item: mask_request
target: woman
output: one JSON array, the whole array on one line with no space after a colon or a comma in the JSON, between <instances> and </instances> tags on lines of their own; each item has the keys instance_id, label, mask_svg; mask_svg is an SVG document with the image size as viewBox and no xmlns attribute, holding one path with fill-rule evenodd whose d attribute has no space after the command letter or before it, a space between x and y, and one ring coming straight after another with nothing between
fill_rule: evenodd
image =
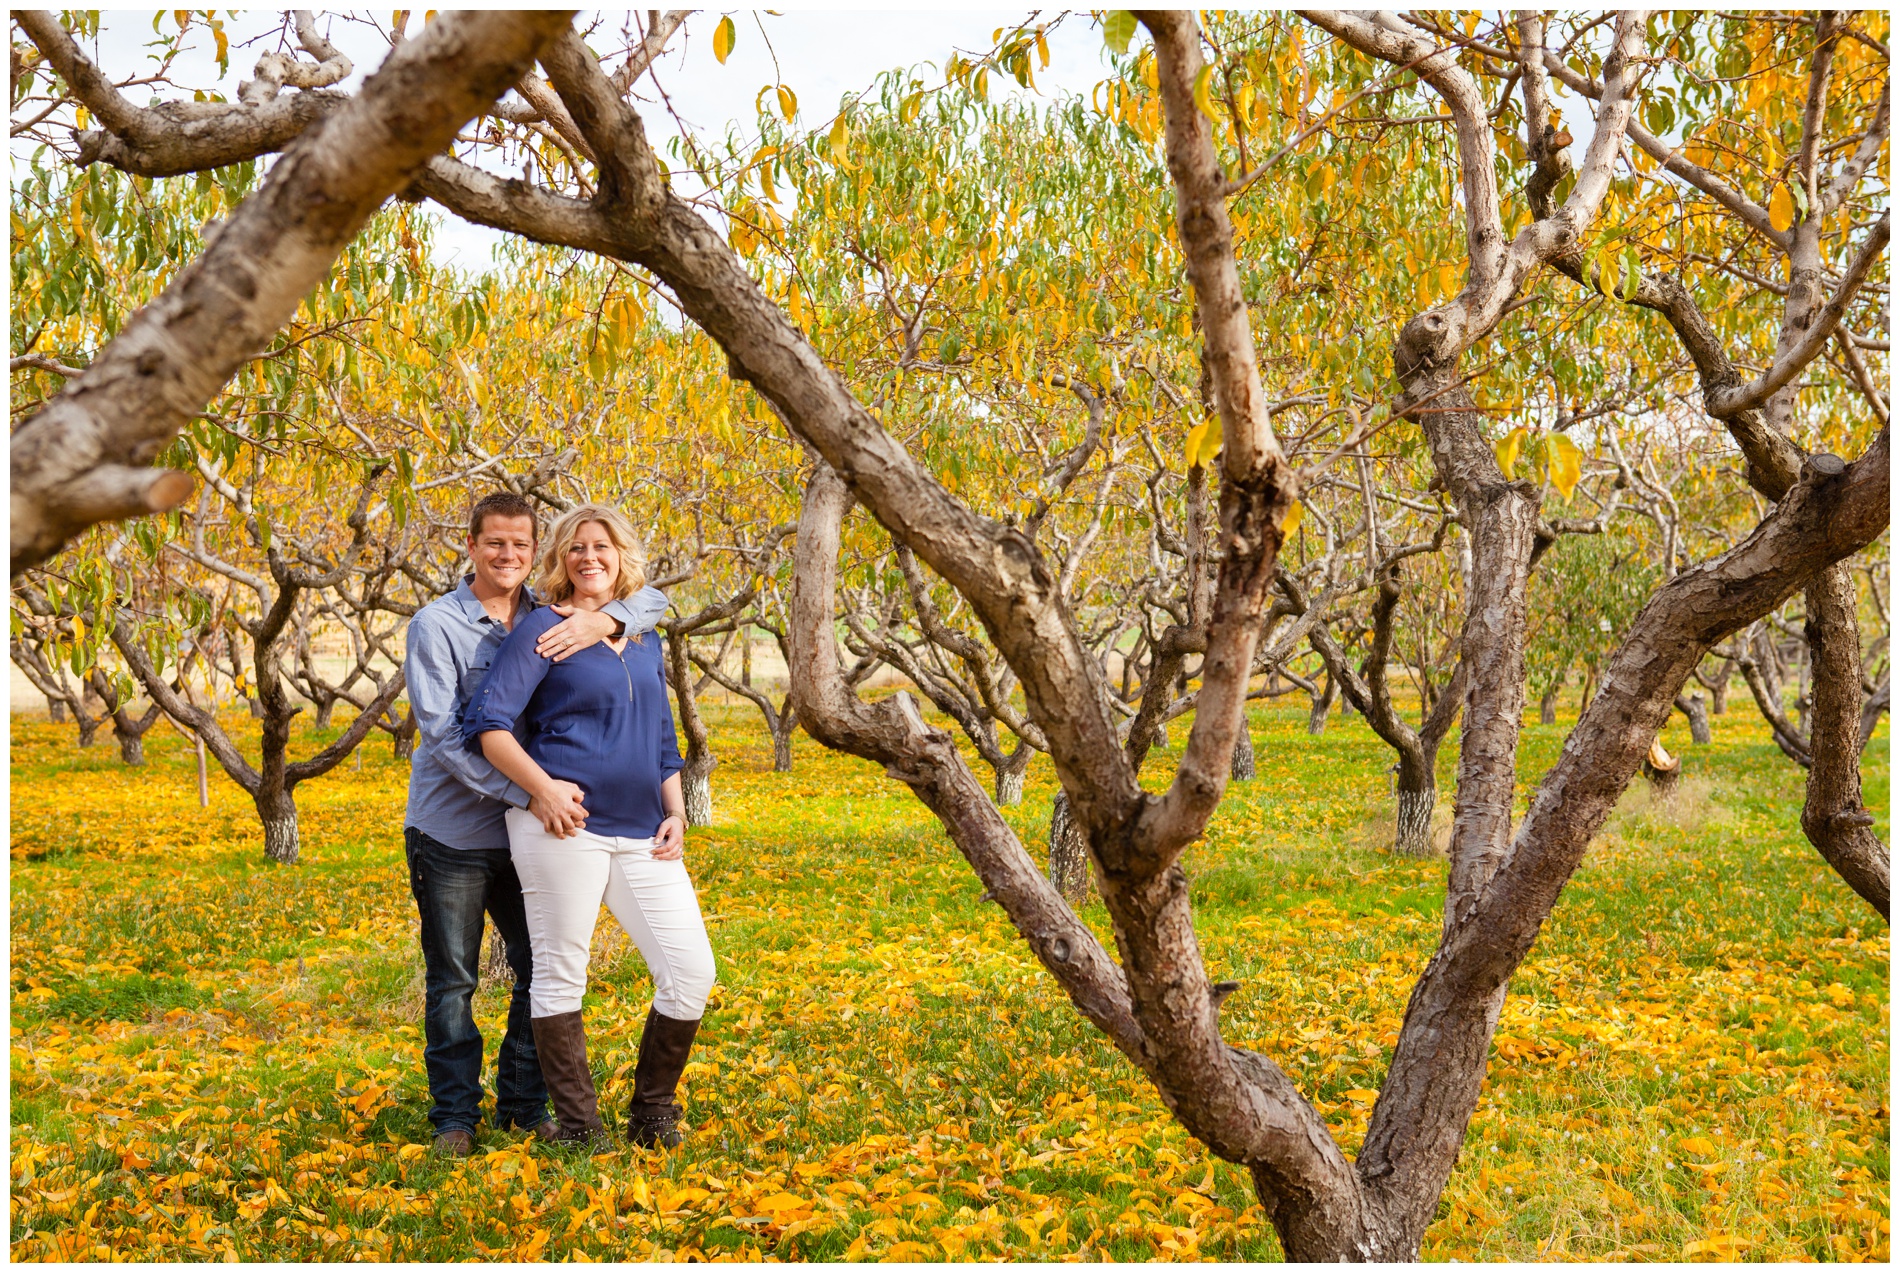
<instances>
[{"instance_id":1,"label":"woman","mask_svg":"<svg viewBox=\"0 0 1900 1273\"><path fill-rule=\"evenodd\" d=\"M506 813L512 858L521 881L533 959L530 999L534 1040L561 1130L559 1141L606 1144L588 1061L581 1013L592 934L603 901L643 954L657 987L639 1047L627 1136L635 1145L671 1147L681 1143L675 1095L716 971L696 893L683 863L685 825L678 750L658 641L605 641L557 663L535 654L536 639L559 617L545 604L517 624L497 653L463 720L463 738L524 792L533 808L549 810L548 822L520 807ZM614 509L588 504L563 514L549 531L537 567L536 588L543 601L594 611L644 585L644 554L628 520ZM582 829L568 830L559 812L577 794L587 810Z\"/></svg>"}]
</instances>

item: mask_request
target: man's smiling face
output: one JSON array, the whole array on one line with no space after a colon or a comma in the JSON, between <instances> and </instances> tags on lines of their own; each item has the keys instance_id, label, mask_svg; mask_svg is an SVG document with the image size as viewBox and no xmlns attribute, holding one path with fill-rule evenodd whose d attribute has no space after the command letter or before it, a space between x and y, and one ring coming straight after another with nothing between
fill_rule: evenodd
<instances>
[{"instance_id":1,"label":"man's smiling face","mask_svg":"<svg viewBox=\"0 0 1900 1273\"><path fill-rule=\"evenodd\" d=\"M511 592L526 580L533 563L536 538L533 518L525 516L509 517L491 514L484 518L480 532L467 541L467 551L475 574L486 590L499 594Z\"/></svg>"}]
</instances>

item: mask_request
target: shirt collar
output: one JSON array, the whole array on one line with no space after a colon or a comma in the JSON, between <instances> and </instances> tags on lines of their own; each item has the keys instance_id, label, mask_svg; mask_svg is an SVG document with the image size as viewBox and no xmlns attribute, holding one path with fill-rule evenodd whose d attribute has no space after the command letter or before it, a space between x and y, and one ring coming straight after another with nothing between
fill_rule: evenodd
<instances>
[{"instance_id":1,"label":"shirt collar","mask_svg":"<svg viewBox=\"0 0 1900 1273\"><path fill-rule=\"evenodd\" d=\"M482 603L473 593L472 584L474 577L472 573L463 576L462 581L451 595L468 622L478 624L489 617ZM521 614L525 615L542 604L530 586L525 584L521 586L522 601Z\"/></svg>"}]
</instances>

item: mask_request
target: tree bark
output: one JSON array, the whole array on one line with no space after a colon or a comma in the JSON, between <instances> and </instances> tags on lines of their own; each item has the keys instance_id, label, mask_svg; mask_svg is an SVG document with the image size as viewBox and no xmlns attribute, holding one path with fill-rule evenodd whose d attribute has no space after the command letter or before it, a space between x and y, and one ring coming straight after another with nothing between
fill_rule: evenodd
<instances>
[{"instance_id":1,"label":"tree bark","mask_svg":"<svg viewBox=\"0 0 1900 1273\"><path fill-rule=\"evenodd\" d=\"M1687 719L1690 726L1692 741L1698 745L1711 745L1712 737L1706 700L1699 691L1691 690L1677 696L1675 706Z\"/></svg>"},{"instance_id":2,"label":"tree bark","mask_svg":"<svg viewBox=\"0 0 1900 1273\"><path fill-rule=\"evenodd\" d=\"M1243 728L1236 742L1233 752L1230 773L1230 781L1251 781L1257 776L1257 766L1254 745L1250 730ZM1322 707L1318 712L1323 730L1324 712Z\"/></svg>"},{"instance_id":3,"label":"tree bark","mask_svg":"<svg viewBox=\"0 0 1900 1273\"><path fill-rule=\"evenodd\" d=\"M1547 726L1556 724L1557 718L1557 705L1562 688L1562 680L1555 683L1540 697L1539 704L1540 724Z\"/></svg>"},{"instance_id":4,"label":"tree bark","mask_svg":"<svg viewBox=\"0 0 1900 1273\"><path fill-rule=\"evenodd\" d=\"M688 827L710 825L714 815L710 777L719 762L710 747L710 733L698 708L690 660L690 637L673 625L665 633L669 666L668 676L678 708L678 721L685 745L681 778Z\"/></svg>"},{"instance_id":5,"label":"tree bark","mask_svg":"<svg viewBox=\"0 0 1900 1273\"><path fill-rule=\"evenodd\" d=\"M1026 773L1035 752L1027 744L1019 741L1015 749L1005 755L1001 763L994 766L995 784L995 802L1000 807L1017 807L1023 802Z\"/></svg>"},{"instance_id":6,"label":"tree bark","mask_svg":"<svg viewBox=\"0 0 1900 1273\"><path fill-rule=\"evenodd\" d=\"M1890 860L1888 846L1873 833L1873 815L1864 807L1860 772L1861 652L1854 580L1845 564L1837 564L1824 571L1806 588L1806 635L1813 658L1814 700L1809 736L1810 766L1801 823L1810 841L1838 874L1884 918L1890 918Z\"/></svg>"},{"instance_id":7,"label":"tree bark","mask_svg":"<svg viewBox=\"0 0 1900 1273\"><path fill-rule=\"evenodd\" d=\"M252 797L263 827L265 856L270 860L285 865L297 865L299 860L299 832L297 812L292 792L282 787L261 787Z\"/></svg>"},{"instance_id":8,"label":"tree bark","mask_svg":"<svg viewBox=\"0 0 1900 1273\"><path fill-rule=\"evenodd\" d=\"M406 710L404 719L397 727L391 730L393 758L399 762L411 760L418 739L419 731L419 724L412 708Z\"/></svg>"},{"instance_id":9,"label":"tree bark","mask_svg":"<svg viewBox=\"0 0 1900 1273\"><path fill-rule=\"evenodd\" d=\"M1312 736L1322 736L1326 729L1330 711L1333 705L1340 697L1337 680L1328 672L1324 678L1323 693L1312 701L1307 727L1308 734Z\"/></svg>"},{"instance_id":10,"label":"tree bark","mask_svg":"<svg viewBox=\"0 0 1900 1273\"><path fill-rule=\"evenodd\" d=\"M1436 745L1428 753L1422 745L1400 753L1396 785L1396 826L1393 850L1397 855L1420 858L1436 856L1436 849L1431 840L1431 823L1436 803L1435 769Z\"/></svg>"},{"instance_id":11,"label":"tree bark","mask_svg":"<svg viewBox=\"0 0 1900 1273\"><path fill-rule=\"evenodd\" d=\"M1079 908L1086 903L1094 890L1085 837L1073 818L1066 792L1058 790L1052 806L1048 848L1048 878L1065 901L1073 908Z\"/></svg>"},{"instance_id":12,"label":"tree bark","mask_svg":"<svg viewBox=\"0 0 1900 1273\"><path fill-rule=\"evenodd\" d=\"M1717 663L1717 673L1709 687L1711 696L1710 713L1714 716L1723 716L1726 712L1729 690L1735 666L1734 660L1724 659Z\"/></svg>"}]
</instances>

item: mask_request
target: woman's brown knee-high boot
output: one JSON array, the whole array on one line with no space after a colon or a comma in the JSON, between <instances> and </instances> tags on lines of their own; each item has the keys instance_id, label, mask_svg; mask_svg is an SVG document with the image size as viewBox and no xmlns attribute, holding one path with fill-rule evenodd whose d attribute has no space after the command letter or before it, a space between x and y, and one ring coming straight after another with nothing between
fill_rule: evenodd
<instances>
[{"instance_id":1,"label":"woman's brown knee-high boot","mask_svg":"<svg viewBox=\"0 0 1900 1273\"><path fill-rule=\"evenodd\" d=\"M701 1022L676 1020L650 1009L642 1034L634 1077L634 1091L629 1111L628 1138L635 1145L652 1148L671 1148L683 1143L678 1124L683 1110L673 1099Z\"/></svg>"},{"instance_id":2,"label":"woman's brown knee-high boot","mask_svg":"<svg viewBox=\"0 0 1900 1273\"><path fill-rule=\"evenodd\" d=\"M552 1141L563 1144L607 1145L609 1137L599 1117L596 1091L589 1065L581 1011L532 1019L536 1050L560 1129Z\"/></svg>"}]
</instances>

